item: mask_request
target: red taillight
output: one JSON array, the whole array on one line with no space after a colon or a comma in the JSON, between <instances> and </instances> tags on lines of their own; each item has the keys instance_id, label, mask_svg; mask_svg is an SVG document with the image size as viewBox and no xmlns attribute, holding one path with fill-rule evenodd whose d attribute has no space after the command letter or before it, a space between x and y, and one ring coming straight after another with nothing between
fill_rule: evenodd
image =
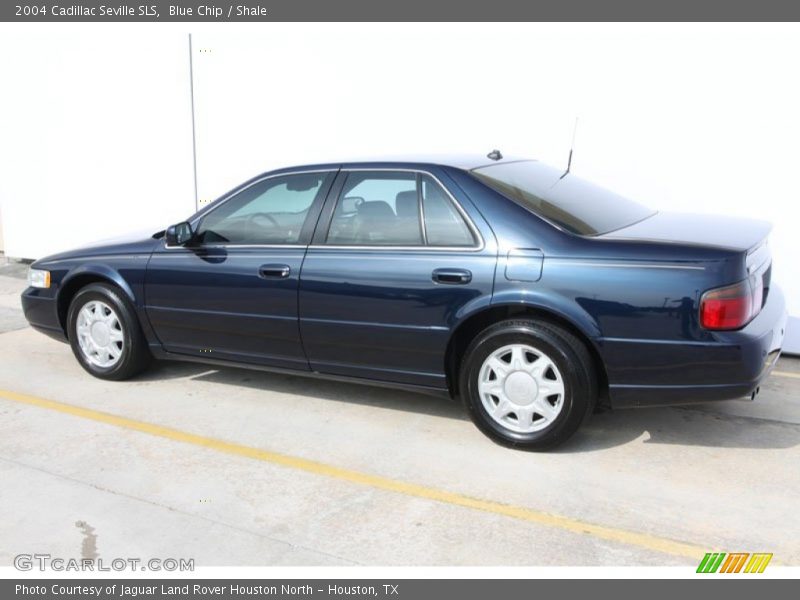
<instances>
[{"instance_id":1,"label":"red taillight","mask_svg":"<svg viewBox=\"0 0 800 600\"><path fill-rule=\"evenodd\" d=\"M708 291L702 295L700 306L700 323L703 328L716 330L737 329L747 324L760 309L760 304L755 306L752 290L747 280L733 285Z\"/></svg>"}]
</instances>

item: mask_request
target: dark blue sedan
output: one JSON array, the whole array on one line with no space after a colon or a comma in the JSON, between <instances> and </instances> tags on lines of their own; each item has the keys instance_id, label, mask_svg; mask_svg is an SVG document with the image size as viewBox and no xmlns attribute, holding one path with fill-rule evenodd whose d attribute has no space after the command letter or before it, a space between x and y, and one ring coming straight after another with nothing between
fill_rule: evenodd
<instances>
[{"instance_id":1,"label":"dark blue sedan","mask_svg":"<svg viewBox=\"0 0 800 600\"><path fill-rule=\"evenodd\" d=\"M753 397L779 356L787 316L781 291L772 283L767 223L726 217L659 213L569 174L532 160L504 159L495 151L491 155L313 165L272 171L246 182L183 222L149 237L102 244L36 260L22 302L32 327L69 343L81 366L99 378L121 380L139 373L153 358L198 361L402 387L462 398L476 426L499 443L531 449L550 448L570 437L596 407L622 408Z\"/></svg>"}]
</instances>

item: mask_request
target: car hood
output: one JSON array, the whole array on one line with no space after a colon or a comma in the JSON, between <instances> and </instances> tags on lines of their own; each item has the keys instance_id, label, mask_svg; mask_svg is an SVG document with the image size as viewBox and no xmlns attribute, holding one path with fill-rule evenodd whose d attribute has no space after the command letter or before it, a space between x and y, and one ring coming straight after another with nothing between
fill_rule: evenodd
<instances>
[{"instance_id":1,"label":"car hood","mask_svg":"<svg viewBox=\"0 0 800 600\"><path fill-rule=\"evenodd\" d=\"M766 238L772 228L771 224L765 221L727 216L666 212L659 212L641 221L598 237L602 239L612 239L653 241L663 243L690 244L739 251L747 251L755 247Z\"/></svg>"},{"instance_id":2,"label":"car hood","mask_svg":"<svg viewBox=\"0 0 800 600\"><path fill-rule=\"evenodd\" d=\"M150 253L159 240L153 238L151 229L118 237L95 241L85 246L54 254L37 260L34 265L61 260L77 258L88 258L106 256L112 254Z\"/></svg>"}]
</instances>

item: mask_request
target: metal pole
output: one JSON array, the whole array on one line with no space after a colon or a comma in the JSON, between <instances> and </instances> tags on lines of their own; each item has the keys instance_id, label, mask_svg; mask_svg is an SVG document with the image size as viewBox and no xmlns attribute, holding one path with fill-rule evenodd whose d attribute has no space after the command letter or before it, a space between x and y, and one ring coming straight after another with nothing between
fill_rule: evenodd
<instances>
[{"instance_id":1,"label":"metal pole","mask_svg":"<svg viewBox=\"0 0 800 600\"><path fill-rule=\"evenodd\" d=\"M194 88L192 36L191 32L188 36L189 48L189 64L190 86L191 113L192 133L193 176L194 178L194 188L195 210L199 210L198 186L197 169L196 131L195 116Z\"/></svg>"}]
</instances>

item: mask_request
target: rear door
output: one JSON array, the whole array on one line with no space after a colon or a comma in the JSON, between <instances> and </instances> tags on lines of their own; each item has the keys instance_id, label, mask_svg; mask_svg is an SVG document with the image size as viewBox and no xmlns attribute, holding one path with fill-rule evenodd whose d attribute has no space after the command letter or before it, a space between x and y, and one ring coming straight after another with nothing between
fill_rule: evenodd
<instances>
[{"instance_id":1,"label":"rear door","mask_svg":"<svg viewBox=\"0 0 800 600\"><path fill-rule=\"evenodd\" d=\"M465 197L448 189L433 172L395 169L363 170L342 170L329 197L304 262L300 286L300 328L304 346L311 368L318 372L442 388L446 386L444 355L451 331L458 320L473 305L490 302L497 251L491 231Z\"/></svg>"},{"instance_id":2,"label":"rear door","mask_svg":"<svg viewBox=\"0 0 800 600\"><path fill-rule=\"evenodd\" d=\"M268 176L245 187L193 223L197 233L195 242L183 247L169 247L162 243L153 254L147 269L145 297L147 315L163 348L170 352L246 362L284 368L308 370L299 335L297 305L300 268L324 199L335 176L335 171L294 173Z\"/></svg>"}]
</instances>

